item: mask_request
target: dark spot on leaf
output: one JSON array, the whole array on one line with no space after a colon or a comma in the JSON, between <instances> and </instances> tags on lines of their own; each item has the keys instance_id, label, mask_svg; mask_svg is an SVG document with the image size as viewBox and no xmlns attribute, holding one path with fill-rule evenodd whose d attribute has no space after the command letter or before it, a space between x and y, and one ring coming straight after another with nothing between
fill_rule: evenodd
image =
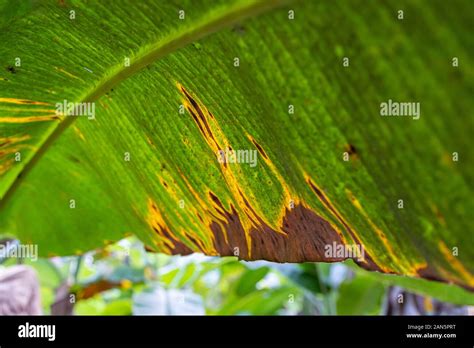
<instances>
[{"instance_id":1,"label":"dark spot on leaf","mask_svg":"<svg viewBox=\"0 0 474 348\"><path fill-rule=\"evenodd\" d=\"M246 31L245 27L243 25L239 24L235 25L232 29L233 32L239 35L244 35Z\"/></svg>"},{"instance_id":2,"label":"dark spot on leaf","mask_svg":"<svg viewBox=\"0 0 474 348\"><path fill-rule=\"evenodd\" d=\"M70 156L69 158L74 162L76 163L80 163L81 162L78 158L74 156Z\"/></svg>"},{"instance_id":3,"label":"dark spot on leaf","mask_svg":"<svg viewBox=\"0 0 474 348\"><path fill-rule=\"evenodd\" d=\"M197 215L199 219L203 224L204 222L204 221L202 217L198 212Z\"/></svg>"},{"instance_id":4,"label":"dark spot on leaf","mask_svg":"<svg viewBox=\"0 0 474 348\"><path fill-rule=\"evenodd\" d=\"M209 191L209 195L212 201L214 201L218 206L223 208L223 206L219 199L213 192Z\"/></svg>"},{"instance_id":5,"label":"dark spot on leaf","mask_svg":"<svg viewBox=\"0 0 474 348\"><path fill-rule=\"evenodd\" d=\"M357 154L357 150L354 145L350 144L349 143L346 147L346 151L350 154L348 155L353 155Z\"/></svg>"},{"instance_id":6,"label":"dark spot on leaf","mask_svg":"<svg viewBox=\"0 0 474 348\"><path fill-rule=\"evenodd\" d=\"M253 143L256 147L260 154L266 159L268 159L268 156L267 155L261 146L257 143L255 139L251 138L253 139L251 139Z\"/></svg>"}]
</instances>

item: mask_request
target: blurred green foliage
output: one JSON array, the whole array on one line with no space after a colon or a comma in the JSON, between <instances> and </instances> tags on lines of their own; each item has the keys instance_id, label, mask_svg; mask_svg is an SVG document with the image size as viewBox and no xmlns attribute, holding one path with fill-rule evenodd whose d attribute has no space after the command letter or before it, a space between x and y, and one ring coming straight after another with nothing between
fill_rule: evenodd
<instances>
[{"instance_id":1,"label":"blurred green foliage","mask_svg":"<svg viewBox=\"0 0 474 348\"><path fill-rule=\"evenodd\" d=\"M290 264L277 264L263 261L243 262L234 257L212 257L196 254L185 256L172 256L146 252L141 242L134 238L129 238L95 252L90 252L80 257L68 257L20 261L35 268L39 276L43 309L45 314L57 314L50 309L62 301L70 301L73 315L145 315L149 314L238 315L374 315L383 314L388 287L395 285L423 293L437 293L439 299L459 304L472 304L474 296L461 288L424 280L400 277L364 271L349 262L332 264L322 263ZM8 259L2 266L14 265L18 260ZM66 288L66 293L60 294L59 288Z\"/></svg>"}]
</instances>

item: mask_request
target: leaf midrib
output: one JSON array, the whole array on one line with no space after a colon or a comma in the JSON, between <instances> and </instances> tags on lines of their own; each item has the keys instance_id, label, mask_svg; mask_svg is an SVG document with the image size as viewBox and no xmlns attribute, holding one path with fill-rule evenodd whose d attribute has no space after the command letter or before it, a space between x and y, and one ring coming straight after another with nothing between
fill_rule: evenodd
<instances>
[{"instance_id":1,"label":"leaf midrib","mask_svg":"<svg viewBox=\"0 0 474 348\"><path fill-rule=\"evenodd\" d=\"M288 3L293 0L252 0L237 4L222 12L218 11L207 13L210 17L205 16L194 24L180 32L172 32L169 36L154 43L143 46L135 57L130 57L130 66L126 67L122 64L111 67L98 85L83 96L77 102L87 103L96 101L107 92L155 61L179 49L204 37L248 18L253 17ZM0 210L10 200L17 188L36 164L59 137L74 121L77 117L65 117L44 139L36 151L20 172L17 177L7 189L0 201Z\"/></svg>"}]
</instances>

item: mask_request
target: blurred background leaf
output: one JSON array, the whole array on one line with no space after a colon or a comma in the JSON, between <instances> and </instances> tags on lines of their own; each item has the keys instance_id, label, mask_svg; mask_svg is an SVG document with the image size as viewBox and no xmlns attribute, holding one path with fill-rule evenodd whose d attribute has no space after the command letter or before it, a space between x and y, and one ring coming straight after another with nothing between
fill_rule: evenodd
<instances>
[{"instance_id":1,"label":"blurred background leaf","mask_svg":"<svg viewBox=\"0 0 474 348\"><path fill-rule=\"evenodd\" d=\"M35 270L38 275L43 313L48 314L105 315L151 315L155 314L186 315L336 315L419 314L468 314L470 308L465 305L474 303L472 294L456 286L413 278L408 278L364 271L349 261L331 264L320 263L292 264L280 264L261 261L250 262L240 261L233 257L210 257L197 254L181 257L146 252L141 242L131 237L95 252L90 252L81 257L56 257L51 259L23 260L11 258L6 260L0 269L7 269L21 262ZM405 300L399 304L400 295Z\"/></svg>"}]
</instances>

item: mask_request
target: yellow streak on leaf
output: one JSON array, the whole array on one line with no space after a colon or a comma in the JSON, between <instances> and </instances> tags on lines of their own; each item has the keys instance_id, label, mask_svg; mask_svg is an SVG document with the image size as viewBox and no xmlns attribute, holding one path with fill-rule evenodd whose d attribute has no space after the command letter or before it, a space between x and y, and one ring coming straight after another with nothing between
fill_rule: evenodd
<instances>
[{"instance_id":1,"label":"yellow streak on leaf","mask_svg":"<svg viewBox=\"0 0 474 348\"><path fill-rule=\"evenodd\" d=\"M0 103L8 103L24 105L53 105L50 103L42 102L38 101L34 101L25 99L9 98L0 98Z\"/></svg>"},{"instance_id":2,"label":"yellow streak on leaf","mask_svg":"<svg viewBox=\"0 0 474 348\"><path fill-rule=\"evenodd\" d=\"M63 69L64 68L55 67L55 71L56 70L66 75L67 76L81 81L84 82L84 80L77 76L72 74L73 73L70 73Z\"/></svg>"},{"instance_id":3,"label":"yellow streak on leaf","mask_svg":"<svg viewBox=\"0 0 474 348\"><path fill-rule=\"evenodd\" d=\"M284 204L283 208L278 217L276 227L275 225L277 231L280 232L280 229L283 225L283 221L286 214L286 206L292 199L295 206L301 203L300 199L292 191L278 170L275 165L268 156L269 155L266 152L260 157L264 159L264 163L268 166L274 177L276 177L282 188L283 192L283 200ZM248 139L257 147L257 142L251 135L247 134ZM258 152L265 150L260 147Z\"/></svg>"},{"instance_id":4,"label":"yellow streak on leaf","mask_svg":"<svg viewBox=\"0 0 474 348\"><path fill-rule=\"evenodd\" d=\"M459 260L458 258L453 255L451 251L448 247L443 241L439 241L438 246L445 259L448 261L452 268L456 270L460 276L464 279L469 286L474 287L474 277L465 267Z\"/></svg>"},{"instance_id":5,"label":"yellow streak on leaf","mask_svg":"<svg viewBox=\"0 0 474 348\"><path fill-rule=\"evenodd\" d=\"M9 112L13 112L20 115L17 117L21 117L21 115L19 114L26 112L31 113L32 111L37 112L42 112L52 114L52 113L56 113L56 110L54 109L33 108L15 106L10 106L12 107L2 107L2 111L5 111L5 113Z\"/></svg>"},{"instance_id":6,"label":"yellow streak on leaf","mask_svg":"<svg viewBox=\"0 0 474 348\"><path fill-rule=\"evenodd\" d=\"M13 159L3 160L7 155L15 153L19 151L23 148L34 147L27 144L20 144L23 142L31 138L30 135L22 135L20 136L0 137L0 161L3 163L0 163L0 174L4 174L14 163Z\"/></svg>"},{"instance_id":7,"label":"yellow streak on leaf","mask_svg":"<svg viewBox=\"0 0 474 348\"><path fill-rule=\"evenodd\" d=\"M25 123L39 122L50 121L60 121L64 118L58 115L54 114L52 115L42 115L33 116L11 117L0 117L0 123L12 123L16 124Z\"/></svg>"},{"instance_id":8,"label":"yellow streak on leaf","mask_svg":"<svg viewBox=\"0 0 474 348\"><path fill-rule=\"evenodd\" d=\"M84 136L80 129L75 125L73 127L74 131L81 140L85 141L85 137Z\"/></svg>"},{"instance_id":9,"label":"yellow streak on leaf","mask_svg":"<svg viewBox=\"0 0 474 348\"><path fill-rule=\"evenodd\" d=\"M187 110L192 116L205 140L215 156L221 150L230 148L229 141L217 124L214 124L214 132L216 132L216 137L211 129L209 122L211 118L206 107L199 102L197 98L193 97L181 84L177 83L178 88L184 96L183 104ZM248 208L247 203L248 201L240 189L238 181L229 166L225 164L221 166L221 171L227 186L230 190L238 205L245 213L241 218L249 251L249 258L251 255L251 242L250 231L252 227L257 227L255 221L259 221L253 214L252 210Z\"/></svg>"},{"instance_id":10,"label":"yellow streak on leaf","mask_svg":"<svg viewBox=\"0 0 474 348\"><path fill-rule=\"evenodd\" d=\"M171 252L174 247L174 245L167 235L171 235L171 232L168 227L160 211L154 201L150 198L148 201L148 215L147 222L150 227L156 232L155 237L157 244L160 250L168 254L171 254Z\"/></svg>"},{"instance_id":11,"label":"yellow streak on leaf","mask_svg":"<svg viewBox=\"0 0 474 348\"><path fill-rule=\"evenodd\" d=\"M407 261L403 262L397 255L397 254L393 249L392 245L385 234L380 227L375 224L369 216L358 199L354 195L350 190L346 189L346 193L353 206L361 213L364 218L369 224L372 229L377 235L382 242L385 247L390 255L394 260L397 260L397 264L402 268L404 272L408 275L416 276L418 273L418 269L424 265L426 266L426 263L416 263L415 261L411 260L410 264L407 264Z\"/></svg>"},{"instance_id":12,"label":"yellow streak on leaf","mask_svg":"<svg viewBox=\"0 0 474 348\"><path fill-rule=\"evenodd\" d=\"M204 225L210 228L213 221L208 215L210 213L207 209L206 206L202 200L199 195L194 189L182 172L178 169L180 175L186 185L187 189L196 200L198 204L202 208L201 215L195 205L192 205L192 210L194 214L192 221L194 225L197 230L202 230L203 222L194 220L199 214L204 221ZM186 231L181 231L184 236L191 236L194 242L198 244L199 248L207 255L216 255L218 254L213 244L211 243L212 239L204 240L190 229ZM169 183L167 190L172 191L176 201L179 201L176 191L172 189ZM179 197L184 197L184 193L180 192ZM184 225L184 222L180 214L178 215ZM213 237L212 231L208 234Z\"/></svg>"},{"instance_id":13,"label":"yellow streak on leaf","mask_svg":"<svg viewBox=\"0 0 474 348\"><path fill-rule=\"evenodd\" d=\"M4 137L0 137L0 147L3 145L8 145L17 143L25 141L31 138L32 137L28 134L24 134L26 135L16 136Z\"/></svg>"},{"instance_id":14,"label":"yellow streak on leaf","mask_svg":"<svg viewBox=\"0 0 474 348\"><path fill-rule=\"evenodd\" d=\"M429 201L428 202L429 206L432 212L435 216L437 220L443 227L447 227L446 221L444 217L444 216L439 209L433 202Z\"/></svg>"},{"instance_id":15,"label":"yellow streak on leaf","mask_svg":"<svg viewBox=\"0 0 474 348\"><path fill-rule=\"evenodd\" d=\"M346 188L346 193L353 206L361 213L365 220L366 220L382 242L385 247L390 255L392 257L399 262L401 261L396 255L396 254L382 229L375 224L364 209L357 198L352 194L353 193ZM417 270L412 270L415 275Z\"/></svg>"},{"instance_id":16,"label":"yellow streak on leaf","mask_svg":"<svg viewBox=\"0 0 474 348\"><path fill-rule=\"evenodd\" d=\"M13 159L9 159L2 163L0 163L0 175L2 175L9 170L12 166L14 162L14 160Z\"/></svg>"},{"instance_id":17,"label":"yellow streak on leaf","mask_svg":"<svg viewBox=\"0 0 474 348\"><path fill-rule=\"evenodd\" d=\"M157 236L157 246L164 252L170 254L175 247L175 243L171 240L178 242L185 240L189 243L186 245L194 245L207 254L212 255L216 255L216 252L213 247L209 248L193 231L186 230L183 228L180 230L181 234L180 236L172 232L165 221L163 215L153 200L149 198L148 205L148 211L149 213L147 221L150 227L156 232L155 236ZM181 225L184 226L185 224L181 216L177 213L177 217L181 220Z\"/></svg>"},{"instance_id":18,"label":"yellow streak on leaf","mask_svg":"<svg viewBox=\"0 0 474 348\"><path fill-rule=\"evenodd\" d=\"M317 197L323 205L334 217L337 220L342 224L353 239L356 238L359 240L354 240L355 243L362 243L360 236L352 225L348 223L348 222L339 211L331 201L320 187L315 183L307 173L304 174L305 179L315 192ZM393 271L386 266L379 260L376 261L377 265L386 273L393 273ZM376 254L373 254L369 249L369 252L372 258L376 259ZM362 246L366 249L368 248L365 245Z\"/></svg>"},{"instance_id":19,"label":"yellow streak on leaf","mask_svg":"<svg viewBox=\"0 0 474 348\"><path fill-rule=\"evenodd\" d=\"M209 235L214 239L214 235L210 229L213 222L218 223L224 232L226 229L223 222L222 218L208 209L208 203L203 200L200 195L193 187L181 171L178 172L186 185L187 188L202 210L201 216L204 221L204 225L209 228ZM217 255L217 251L215 250L214 245L211 245L206 247L210 255ZM193 210L197 216L198 211L193 205ZM210 200L211 205L215 208L215 203ZM202 223L200 225L202 228Z\"/></svg>"},{"instance_id":20,"label":"yellow streak on leaf","mask_svg":"<svg viewBox=\"0 0 474 348\"><path fill-rule=\"evenodd\" d=\"M219 152L227 149L231 149L230 142L219 125L216 119L202 103L178 82L176 82L177 87L183 96L183 105L193 118L206 142L216 157ZM273 227L279 233L286 235L281 229L281 223L286 210L284 206L279 218L279 223L273 224L265 219L263 214L250 205L251 200L247 197L241 188L240 183L236 175L228 164L224 163L220 166L222 175L238 206L239 210L243 212L241 219L242 226L245 232L245 236L248 247L249 257L251 257L251 241L250 232L252 228L259 229L259 220L263 221L268 225ZM281 180L285 194L286 200L289 201L290 194L288 189L283 180ZM273 165L273 170L278 173Z\"/></svg>"},{"instance_id":21,"label":"yellow streak on leaf","mask_svg":"<svg viewBox=\"0 0 474 348\"><path fill-rule=\"evenodd\" d=\"M332 203L331 201L320 187L311 178L308 174L304 173L305 180L309 183L313 190L317 190L316 195L317 197L329 213L347 229L348 227L356 236L356 237L360 238L358 234L352 226L343 218L341 214Z\"/></svg>"}]
</instances>

